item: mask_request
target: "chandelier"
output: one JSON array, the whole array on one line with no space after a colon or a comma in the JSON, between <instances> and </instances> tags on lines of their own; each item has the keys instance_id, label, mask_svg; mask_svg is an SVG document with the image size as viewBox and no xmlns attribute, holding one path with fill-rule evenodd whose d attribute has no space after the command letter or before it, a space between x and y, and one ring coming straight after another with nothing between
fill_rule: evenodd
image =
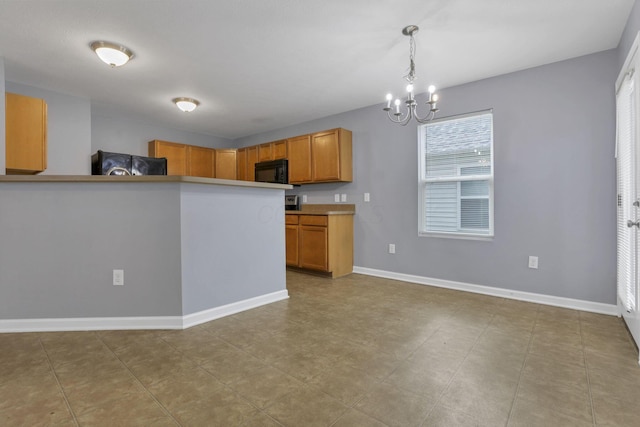
<instances>
[{"instance_id":1,"label":"chandelier","mask_svg":"<svg viewBox=\"0 0 640 427\"><path fill-rule=\"evenodd\" d=\"M428 101L425 103L428 104L429 111L424 117L420 117L417 113L417 103L414 97L415 63L414 64L415 46L414 34L418 32L419 27L415 25L409 25L402 30L403 35L410 37L409 45L410 49L410 55L409 72L403 77L409 82L406 87L407 97L404 102L406 106L406 111L401 113L401 100L397 97L394 102L395 110L392 114L392 103L393 95L390 93L386 95L387 104L383 110L387 112L389 118L392 122L401 124L403 127L414 117L418 123L426 123L433 120L437 111L436 104L438 100L438 94L435 93L435 86L431 85L428 88Z\"/></svg>"}]
</instances>

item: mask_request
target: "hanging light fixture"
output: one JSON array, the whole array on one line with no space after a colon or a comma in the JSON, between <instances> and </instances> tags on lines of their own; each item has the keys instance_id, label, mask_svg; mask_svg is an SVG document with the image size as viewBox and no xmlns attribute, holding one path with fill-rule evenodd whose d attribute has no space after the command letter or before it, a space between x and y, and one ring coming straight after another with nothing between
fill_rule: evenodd
<instances>
[{"instance_id":1,"label":"hanging light fixture","mask_svg":"<svg viewBox=\"0 0 640 427\"><path fill-rule=\"evenodd\" d=\"M121 45L103 41L95 41L90 44L91 48L102 61L114 68L124 65L134 56L131 50Z\"/></svg>"},{"instance_id":2,"label":"hanging light fixture","mask_svg":"<svg viewBox=\"0 0 640 427\"><path fill-rule=\"evenodd\" d=\"M429 110L427 114L423 117L419 117L417 113L417 103L414 97L415 63L414 64L415 46L414 34L418 32L419 27L415 25L409 25L402 30L402 33L410 38L409 46L410 48L410 61L408 74L403 77L409 82L406 87L407 97L404 102L406 106L406 112L400 112L401 100L397 97L394 102L395 110L392 114L392 105L393 95L390 93L386 95L387 104L383 110L387 112L389 118L392 122L401 124L403 127L414 117L418 123L425 123L433 120L438 109L437 106L438 96L435 92L436 88L432 85L428 87L429 96L427 102Z\"/></svg>"},{"instance_id":3,"label":"hanging light fixture","mask_svg":"<svg viewBox=\"0 0 640 427\"><path fill-rule=\"evenodd\" d=\"M195 99L186 97L179 97L172 100L181 111L186 112L190 112L196 109L196 107L200 105L199 101Z\"/></svg>"}]
</instances>

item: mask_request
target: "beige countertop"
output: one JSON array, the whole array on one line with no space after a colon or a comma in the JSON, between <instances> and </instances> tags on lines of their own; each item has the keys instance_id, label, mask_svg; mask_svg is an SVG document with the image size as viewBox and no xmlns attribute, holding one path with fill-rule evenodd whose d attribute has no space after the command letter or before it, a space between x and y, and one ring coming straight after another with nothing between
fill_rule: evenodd
<instances>
[{"instance_id":1,"label":"beige countertop","mask_svg":"<svg viewBox=\"0 0 640 427\"><path fill-rule=\"evenodd\" d=\"M94 175L0 175L0 183L99 183L121 183L125 182L142 183L187 183L230 186L262 188L280 189L284 190L294 188L290 185L276 184L237 180L231 180L183 176L146 175L144 176L116 176Z\"/></svg>"},{"instance_id":2,"label":"beige countertop","mask_svg":"<svg viewBox=\"0 0 640 427\"><path fill-rule=\"evenodd\" d=\"M355 204L301 204L301 210L289 210L285 211L285 214L290 215L355 215Z\"/></svg>"}]
</instances>

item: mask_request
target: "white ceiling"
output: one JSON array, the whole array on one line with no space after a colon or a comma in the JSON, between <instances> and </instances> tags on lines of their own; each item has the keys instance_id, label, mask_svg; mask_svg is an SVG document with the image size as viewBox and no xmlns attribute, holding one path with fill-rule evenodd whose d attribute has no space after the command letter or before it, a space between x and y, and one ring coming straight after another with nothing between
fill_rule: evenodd
<instances>
[{"instance_id":1,"label":"white ceiling","mask_svg":"<svg viewBox=\"0 0 640 427\"><path fill-rule=\"evenodd\" d=\"M418 24L416 62L418 92L423 92L430 82L442 88L617 47L634 0L217 0L0 0L0 56L4 56L6 80L88 98L95 104L182 129L229 138L242 137L383 102L386 92L401 93L408 64L408 39L400 31L408 24ZM94 39L121 43L133 51L136 57L122 68L112 69L100 62L88 46ZM193 113L181 113L170 101L179 95L200 99L202 105Z\"/></svg>"}]
</instances>

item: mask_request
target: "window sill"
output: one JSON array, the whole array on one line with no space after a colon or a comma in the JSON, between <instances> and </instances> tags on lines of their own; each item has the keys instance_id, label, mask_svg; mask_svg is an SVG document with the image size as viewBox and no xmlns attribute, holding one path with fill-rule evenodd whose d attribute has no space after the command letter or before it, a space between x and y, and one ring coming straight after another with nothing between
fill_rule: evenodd
<instances>
[{"instance_id":1,"label":"window sill","mask_svg":"<svg viewBox=\"0 0 640 427\"><path fill-rule=\"evenodd\" d=\"M442 238L455 239L470 240L489 241L493 241L495 235L482 235L466 233L454 233L432 232L418 232L419 237L429 237Z\"/></svg>"}]
</instances>

